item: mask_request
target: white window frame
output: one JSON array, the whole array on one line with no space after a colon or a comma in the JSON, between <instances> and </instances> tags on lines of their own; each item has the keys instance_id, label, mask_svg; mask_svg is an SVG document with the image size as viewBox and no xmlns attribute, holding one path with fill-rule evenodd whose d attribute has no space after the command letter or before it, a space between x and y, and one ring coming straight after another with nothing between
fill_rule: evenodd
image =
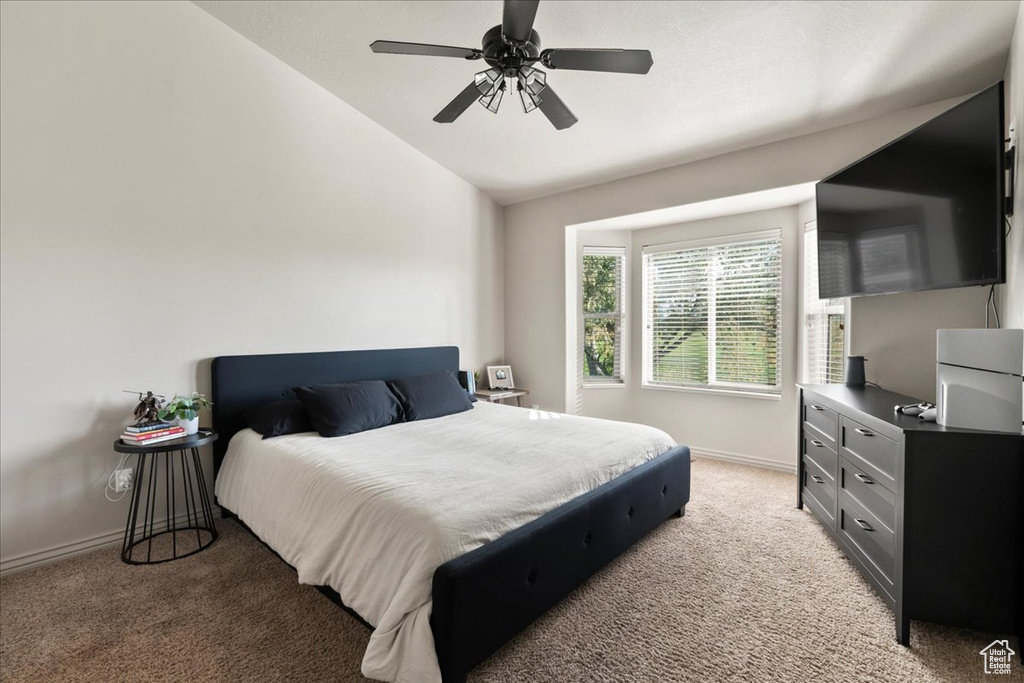
<instances>
[{"instance_id":1,"label":"white window frame","mask_svg":"<svg viewBox=\"0 0 1024 683\"><path fill-rule=\"evenodd\" d=\"M626 287L627 249L621 246L595 246L583 245L579 269L580 295L578 307L580 318L580 336L578 342L578 351L580 355L577 367L582 379L581 383L586 389L624 386L626 377L625 349L626 345ZM616 311L612 313L588 313L583 310L582 286L584 274L584 266L583 259L587 256L613 256L619 259ZM591 319L609 319L616 319L617 354L614 360L615 376L603 378L585 375L582 370L582 365L585 361L584 345L586 341L586 320Z\"/></svg>"},{"instance_id":2,"label":"white window frame","mask_svg":"<svg viewBox=\"0 0 1024 683\"><path fill-rule=\"evenodd\" d=\"M772 229L654 245L644 245L642 252L642 294L643 324L641 389L730 395L773 400L780 400L782 391L782 356L784 323L782 317L782 282L784 271L782 248L782 227ZM743 384L715 381L715 355L716 329L710 322L713 317L716 284L714 280L709 281L708 292L708 385L655 382L650 378L653 370L652 345L653 341L648 296L648 272L647 255L652 254L762 241L771 239L778 240L780 251L779 278L779 312L776 335L778 350L776 357L776 382L775 386Z\"/></svg>"},{"instance_id":3,"label":"white window frame","mask_svg":"<svg viewBox=\"0 0 1024 683\"><path fill-rule=\"evenodd\" d=\"M810 384L821 384L825 383L814 359L811 347L815 333L813 329L816 325L819 317L823 314L840 312L840 307L843 315L844 330L843 347L841 356L844 360L849 350L851 332L850 317L851 313L850 298L843 298L841 305L836 303L837 299L822 300L818 298L819 263L815 262L817 258L817 220L803 224L801 251L801 276L802 290L801 323L803 327L802 342L800 350L800 382ZM808 239L815 239L815 249L813 253L807 247ZM836 383L842 383L843 368L838 368L839 377Z\"/></svg>"}]
</instances>

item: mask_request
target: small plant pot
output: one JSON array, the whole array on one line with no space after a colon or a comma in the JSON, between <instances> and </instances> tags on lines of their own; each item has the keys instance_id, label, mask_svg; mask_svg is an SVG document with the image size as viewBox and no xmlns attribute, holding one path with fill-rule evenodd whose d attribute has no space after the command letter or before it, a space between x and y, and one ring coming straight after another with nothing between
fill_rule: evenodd
<instances>
[{"instance_id":1,"label":"small plant pot","mask_svg":"<svg viewBox=\"0 0 1024 683\"><path fill-rule=\"evenodd\" d=\"M197 433L199 428L199 419L198 416L190 420L181 418L177 418L177 424L184 428L185 435L193 435Z\"/></svg>"}]
</instances>

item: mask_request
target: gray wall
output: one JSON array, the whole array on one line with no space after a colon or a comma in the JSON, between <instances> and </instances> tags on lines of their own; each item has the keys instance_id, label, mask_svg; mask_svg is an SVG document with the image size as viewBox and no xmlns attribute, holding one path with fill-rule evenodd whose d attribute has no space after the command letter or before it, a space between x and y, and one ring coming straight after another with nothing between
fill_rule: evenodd
<instances>
[{"instance_id":1,"label":"gray wall","mask_svg":"<svg viewBox=\"0 0 1024 683\"><path fill-rule=\"evenodd\" d=\"M985 324L984 308L988 297L989 287L962 288L855 298L851 300L850 354L866 356L866 378L888 389L919 399L935 402L936 330L946 328L983 328Z\"/></svg>"}]
</instances>

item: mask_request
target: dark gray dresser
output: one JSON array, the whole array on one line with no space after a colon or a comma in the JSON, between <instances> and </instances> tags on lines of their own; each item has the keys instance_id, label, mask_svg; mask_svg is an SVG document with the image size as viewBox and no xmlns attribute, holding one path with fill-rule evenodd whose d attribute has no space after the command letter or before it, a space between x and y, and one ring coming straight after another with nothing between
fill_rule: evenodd
<instances>
[{"instance_id":1,"label":"dark gray dresser","mask_svg":"<svg viewBox=\"0 0 1024 683\"><path fill-rule=\"evenodd\" d=\"M871 387L851 388L840 385L801 385L798 507L809 509L894 612L897 641L909 646L911 619L932 621L998 633L1020 635L1024 624L1024 435L948 428L894 413L894 405L917 403L917 399Z\"/></svg>"}]
</instances>

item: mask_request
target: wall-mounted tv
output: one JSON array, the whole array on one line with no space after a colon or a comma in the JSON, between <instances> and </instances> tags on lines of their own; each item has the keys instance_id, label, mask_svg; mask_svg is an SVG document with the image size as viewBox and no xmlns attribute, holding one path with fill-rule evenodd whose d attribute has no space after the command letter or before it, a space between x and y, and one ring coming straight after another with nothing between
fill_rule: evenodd
<instances>
[{"instance_id":1,"label":"wall-mounted tv","mask_svg":"<svg viewBox=\"0 0 1024 683\"><path fill-rule=\"evenodd\" d=\"M1003 85L1001 81L816 185L819 274L819 291L822 299L992 284L1005 282L1004 247L1004 118Z\"/></svg>"}]
</instances>

